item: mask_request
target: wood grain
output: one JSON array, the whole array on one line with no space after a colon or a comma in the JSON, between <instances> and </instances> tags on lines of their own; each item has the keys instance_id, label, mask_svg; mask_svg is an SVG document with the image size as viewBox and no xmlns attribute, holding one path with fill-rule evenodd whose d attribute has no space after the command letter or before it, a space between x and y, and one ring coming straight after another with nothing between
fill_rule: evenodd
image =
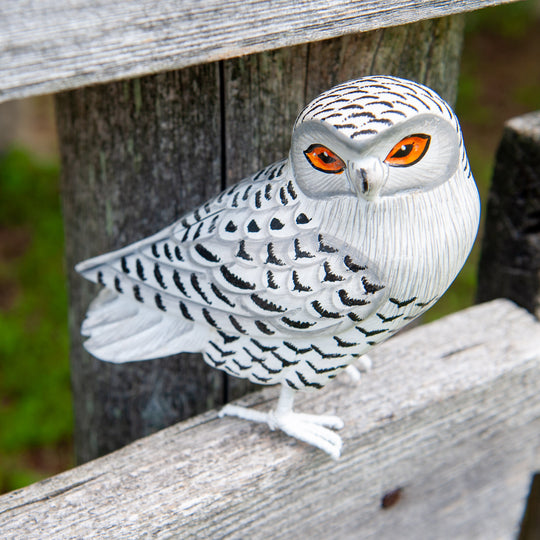
<instances>
[{"instance_id":1,"label":"wood grain","mask_svg":"<svg viewBox=\"0 0 540 540\"><path fill-rule=\"evenodd\" d=\"M110 364L96 360L83 350L80 326L89 303L100 289L74 273L74 266L78 261L117 248L156 232L221 190L221 149L219 72L217 64L208 64L184 70L62 93L56 96L57 121L62 161L62 189L70 306L71 362L75 417L75 443L78 462L83 462L108 452L173 423L224 403L224 375L202 362L199 355L185 355L149 362Z\"/></svg>"},{"instance_id":2,"label":"wood grain","mask_svg":"<svg viewBox=\"0 0 540 540\"><path fill-rule=\"evenodd\" d=\"M214 410L136 442L119 451L32 486L0 497L0 537L5 538L293 538L508 539L516 537L533 471L540 466L540 324L530 314L506 300L496 300L396 336L373 351L374 369L356 386L343 375L323 390L298 396L298 411L338 413L344 420L344 453L337 463L318 450L262 426L231 418L218 419ZM270 388L242 399L244 403L267 409L273 405L278 389Z\"/></svg>"},{"instance_id":3,"label":"wood grain","mask_svg":"<svg viewBox=\"0 0 540 540\"><path fill-rule=\"evenodd\" d=\"M540 318L540 110L507 121L497 155L487 209L481 257L479 268L477 297L480 302L499 297L509 298Z\"/></svg>"},{"instance_id":4,"label":"wood grain","mask_svg":"<svg viewBox=\"0 0 540 540\"><path fill-rule=\"evenodd\" d=\"M95 86L57 94L56 105L61 149L67 265L69 269L71 356L75 409L75 437L78 463L87 461L170 424L240 396L255 387L246 381L227 376L206 366L198 355L121 365L102 364L82 351L79 328L88 304L96 289L71 270L82 259L122 246L158 231L226 186L287 155L294 119L310 99L335 84L370 73L374 66L380 72L408 77L431 85L451 102L455 95L464 18L456 16L266 52L250 56L127 81ZM404 44L415 41L419 50ZM430 57L445 61L431 62Z\"/></svg>"},{"instance_id":5,"label":"wood grain","mask_svg":"<svg viewBox=\"0 0 540 540\"><path fill-rule=\"evenodd\" d=\"M202 2L195 0L115 0L75 0L59 2L55 0L4 0L0 6L0 101L14 99L181 68L278 48L439 17L505 3L505 0L398 0L331 0L324 2L281 0L209 0Z\"/></svg>"}]
</instances>

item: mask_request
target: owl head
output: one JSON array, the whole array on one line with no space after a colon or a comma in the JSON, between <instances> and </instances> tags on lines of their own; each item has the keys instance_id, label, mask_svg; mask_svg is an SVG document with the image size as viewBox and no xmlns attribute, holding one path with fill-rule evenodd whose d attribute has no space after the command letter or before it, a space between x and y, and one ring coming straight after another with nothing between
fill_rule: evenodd
<instances>
[{"instance_id":1,"label":"owl head","mask_svg":"<svg viewBox=\"0 0 540 540\"><path fill-rule=\"evenodd\" d=\"M435 92L419 84L390 76L371 76L341 84L322 94L308 105L297 118L293 131L290 160L299 187L307 195L314 198L325 198L337 196L355 196L369 201L380 197L395 196L405 192L430 190L450 179L460 167L467 169L468 165L458 121L448 105Z\"/></svg>"}]
</instances>

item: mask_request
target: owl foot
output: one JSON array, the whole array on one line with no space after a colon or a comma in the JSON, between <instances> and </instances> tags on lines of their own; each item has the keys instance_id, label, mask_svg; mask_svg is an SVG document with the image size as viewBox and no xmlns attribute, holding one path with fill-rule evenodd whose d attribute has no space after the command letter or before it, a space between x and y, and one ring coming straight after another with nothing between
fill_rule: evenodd
<instances>
[{"instance_id":1,"label":"owl foot","mask_svg":"<svg viewBox=\"0 0 540 540\"><path fill-rule=\"evenodd\" d=\"M364 373L372 369L372 363L371 359L367 355L363 355L363 356L357 359L356 364L358 365L350 364L345 368L345 372L349 378L351 383L356 384L360 383L361 377L361 373Z\"/></svg>"},{"instance_id":2,"label":"owl foot","mask_svg":"<svg viewBox=\"0 0 540 540\"><path fill-rule=\"evenodd\" d=\"M362 356L356 360L356 363L360 372L364 373L370 371L372 368L372 362L371 358L367 355Z\"/></svg>"},{"instance_id":3,"label":"owl foot","mask_svg":"<svg viewBox=\"0 0 540 540\"><path fill-rule=\"evenodd\" d=\"M294 391L287 387L283 387L276 409L267 413L234 405L227 405L219 412L219 416L234 416L251 421L267 424L271 430L279 429L290 436L314 446L326 452L334 459L339 459L342 447L342 441L340 436L335 433L330 429L341 429L344 425L342 420L337 416L325 415L315 415L293 412L292 408L294 397Z\"/></svg>"}]
</instances>

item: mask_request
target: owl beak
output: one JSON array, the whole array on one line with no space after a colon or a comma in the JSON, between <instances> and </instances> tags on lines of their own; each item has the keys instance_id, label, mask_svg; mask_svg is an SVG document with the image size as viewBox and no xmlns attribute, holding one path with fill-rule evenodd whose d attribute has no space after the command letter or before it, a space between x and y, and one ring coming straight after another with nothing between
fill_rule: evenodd
<instances>
[{"instance_id":1,"label":"owl beak","mask_svg":"<svg viewBox=\"0 0 540 540\"><path fill-rule=\"evenodd\" d=\"M350 184L354 192L365 199L372 200L378 196L387 179L388 169L381 161L375 158L368 158L357 161L351 161L348 163L347 172Z\"/></svg>"}]
</instances>

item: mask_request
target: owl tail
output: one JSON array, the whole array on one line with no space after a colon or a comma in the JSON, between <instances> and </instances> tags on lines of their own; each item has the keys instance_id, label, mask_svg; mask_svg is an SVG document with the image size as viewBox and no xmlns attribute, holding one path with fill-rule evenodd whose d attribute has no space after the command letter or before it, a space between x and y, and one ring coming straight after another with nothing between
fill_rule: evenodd
<instances>
[{"instance_id":1,"label":"owl tail","mask_svg":"<svg viewBox=\"0 0 540 540\"><path fill-rule=\"evenodd\" d=\"M119 363L144 360L162 357L183 352L199 352L204 339L199 335L200 331L193 323L176 318L147 307L105 288L90 305L80 333L90 338L83 343L86 350L100 360Z\"/></svg>"}]
</instances>

